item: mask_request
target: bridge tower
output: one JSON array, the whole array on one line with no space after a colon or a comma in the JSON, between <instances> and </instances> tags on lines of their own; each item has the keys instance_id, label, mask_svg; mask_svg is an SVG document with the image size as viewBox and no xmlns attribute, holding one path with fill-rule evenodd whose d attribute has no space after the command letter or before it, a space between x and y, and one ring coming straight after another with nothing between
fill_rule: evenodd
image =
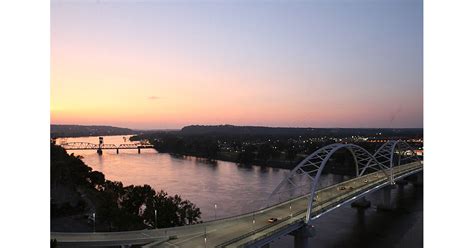
<instances>
[{"instance_id":1,"label":"bridge tower","mask_svg":"<svg viewBox=\"0 0 474 248\"><path fill-rule=\"evenodd\" d=\"M102 153L103 141L103 137L99 137L99 147L97 151L98 154L101 155L102 155L103 151Z\"/></svg>"}]
</instances>

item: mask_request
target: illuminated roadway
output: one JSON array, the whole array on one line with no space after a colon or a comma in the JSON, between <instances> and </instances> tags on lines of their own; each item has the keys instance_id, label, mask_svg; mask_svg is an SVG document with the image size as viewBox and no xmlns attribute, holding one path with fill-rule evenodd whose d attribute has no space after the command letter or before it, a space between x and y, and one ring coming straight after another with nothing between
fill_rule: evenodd
<instances>
[{"instance_id":1,"label":"illuminated roadway","mask_svg":"<svg viewBox=\"0 0 474 248\"><path fill-rule=\"evenodd\" d=\"M147 247L244 247L248 246L259 247L304 226L308 201L308 196L303 196L262 210L257 212L224 219L186 226L169 228L122 232L94 233L51 233L51 239L56 239L60 246L75 246L140 245ZM383 188L390 183L386 173L380 171L355 178L317 191L310 218L314 220L320 216L341 206L364 196L364 195ZM423 170L423 162L414 162L393 167L393 173L395 181ZM269 218L278 218L277 222L271 223L267 222ZM342 185L346 189L341 189Z\"/></svg>"}]
</instances>

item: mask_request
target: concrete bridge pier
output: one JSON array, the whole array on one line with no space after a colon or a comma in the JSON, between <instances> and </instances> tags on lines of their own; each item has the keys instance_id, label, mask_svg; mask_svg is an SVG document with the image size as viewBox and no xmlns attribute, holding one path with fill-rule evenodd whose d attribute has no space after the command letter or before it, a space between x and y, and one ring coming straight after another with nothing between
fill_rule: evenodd
<instances>
[{"instance_id":1,"label":"concrete bridge pier","mask_svg":"<svg viewBox=\"0 0 474 248\"><path fill-rule=\"evenodd\" d=\"M294 247L297 248L309 248L309 239L310 237L314 237L316 232L314 226L310 225L305 225L305 226L291 233L290 234L294 236Z\"/></svg>"},{"instance_id":2,"label":"concrete bridge pier","mask_svg":"<svg viewBox=\"0 0 474 248\"><path fill-rule=\"evenodd\" d=\"M404 179L402 179L396 182L396 183L398 187L398 196L399 198L403 198L405 191L405 187L408 183L408 181Z\"/></svg>"},{"instance_id":3,"label":"concrete bridge pier","mask_svg":"<svg viewBox=\"0 0 474 248\"><path fill-rule=\"evenodd\" d=\"M140 148L138 148L138 154L142 153L141 152Z\"/></svg>"},{"instance_id":4,"label":"concrete bridge pier","mask_svg":"<svg viewBox=\"0 0 474 248\"><path fill-rule=\"evenodd\" d=\"M117 148L116 150L116 154L119 154L119 149Z\"/></svg>"},{"instance_id":5,"label":"concrete bridge pier","mask_svg":"<svg viewBox=\"0 0 474 248\"><path fill-rule=\"evenodd\" d=\"M99 147L97 151L98 154L101 155L103 154L102 150L103 142L103 137L99 137Z\"/></svg>"},{"instance_id":6,"label":"concrete bridge pier","mask_svg":"<svg viewBox=\"0 0 474 248\"><path fill-rule=\"evenodd\" d=\"M416 173L418 174L408 176L406 179L412 183L415 187L418 187L423 185L423 174L421 171L420 173Z\"/></svg>"},{"instance_id":7,"label":"concrete bridge pier","mask_svg":"<svg viewBox=\"0 0 474 248\"><path fill-rule=\"evenodd\" d=\"M404 188L408 183L408 181L403 179L400 180L395 183L398 185L398 188L401 194L402 192L403 194Z\"/></svg>"},{"instance_id":8,"label":"concrete bridge pier","mask_svg":"<svg viewBox=\"0 0 474 248\"><path fill-rule=\"evenodd\" d=\"M404 188L404 185L405 187L408 183L408 181L403 179L399 180L395 183L398 185L398 188Z\"/></svg>"},{"instance_id":9,"label":"concrete bridge pier","mask_svg":"<svg viewBox=\"0 0 474 248\"><path fill-rule=\"evenodd\" d=\"M377 207L378 210L393 210L394 208L394 203L391 196L392 190L396 188L396 185L388 185L381 190L382 194L382 201Z\"/></svg>"}]
</instances>

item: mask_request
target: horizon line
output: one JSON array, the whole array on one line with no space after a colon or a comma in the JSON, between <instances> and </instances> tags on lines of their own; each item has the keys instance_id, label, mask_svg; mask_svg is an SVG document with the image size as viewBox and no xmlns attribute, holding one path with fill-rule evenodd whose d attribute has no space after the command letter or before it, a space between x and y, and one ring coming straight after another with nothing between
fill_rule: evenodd
<instances>
[{"instance_id":1,"label":"horizon line","mask_svg":"<svg viewBox=\"0 0 474 248\"><path fill-rule=\"evenodd\" d=\"M124 128L133 130L138 131L142 131L165 130L180 130L185 127L194 126L223 126L246 127L252 127L275 128L285 128L306 129L425 129L422 127L321 127L287 126L272 126L250 125L245 125L223 124L194 124L186 125L181 127L173 128L139 128L125 127L117 126L102 124L62 124L50 123L50 125L75 126L103 126L119 128Z\"/></svg>"}]
</instances>

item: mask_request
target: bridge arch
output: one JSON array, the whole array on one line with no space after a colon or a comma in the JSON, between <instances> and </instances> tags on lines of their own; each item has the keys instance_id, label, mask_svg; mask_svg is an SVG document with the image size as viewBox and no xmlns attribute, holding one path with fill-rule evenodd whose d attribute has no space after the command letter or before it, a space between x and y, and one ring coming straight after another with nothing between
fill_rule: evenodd
<instances>
[{"instance_id":1,"label":"bridge arch","mask_svg":"<svg viewBox=\"0 0 474 248\"><path fill-rule=\"evenodd\" d=\"M351 144L345 144L335 143L323 147L317 150L308 156L295 167L276 188L270 195L267 200L268 204L274 196L283 192L294 193L298 190L301 190L301 194L304 195L309 194L306 218L307 224L310 220L310 215L321 174L328 161L335 152L342 149L347 149L352 155L354 159L356 172L356 177L362 176L365 173L372 170L379 171L379 170L383 171L389 168L378 162L372 154L365 149L357 145ZM290 190L282 189L286 185L290 185Z\"/></svg>"},{"instance_id":2,"label":"bridge arch","mask_svg":"<svg viewBox=\"0 0 474 248\"><path fill-rule=\"evenodd\" d=\"M393 174L393 167L398 166L403 162L417 162L421 163L421 161L414 150L407 142L400 140L389 140L376 150L374 157L378 162L382 164L386 167L390 169L390 180L393 185L394 181Z\"/></svg>"}]
</instances>

